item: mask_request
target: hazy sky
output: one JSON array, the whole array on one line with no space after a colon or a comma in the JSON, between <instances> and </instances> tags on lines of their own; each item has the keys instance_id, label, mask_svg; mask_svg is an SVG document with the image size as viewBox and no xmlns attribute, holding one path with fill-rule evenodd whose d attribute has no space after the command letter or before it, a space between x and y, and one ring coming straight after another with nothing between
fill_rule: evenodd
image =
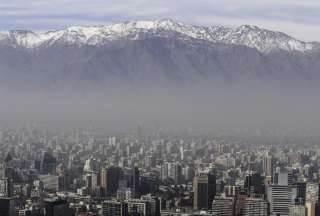
<instances>
[{"instance_id":1,"label":"hazy sky","mask_svg":"<svg viewBox=\"0 0 320 216\"><path fill-rule=\"evenodd\" d=\"M31 29L44 30L61 28L72 25L81 25L102 24L130 20L136 20L141 19L146 20L166 18L171 18L188 23L206 25L221 24L235 26L243 24L251 24L274 30L279 30L290 34L300 39L320 41L320 0L0 0L0 30L17 29Z\"/></svg>"}]
</instances>

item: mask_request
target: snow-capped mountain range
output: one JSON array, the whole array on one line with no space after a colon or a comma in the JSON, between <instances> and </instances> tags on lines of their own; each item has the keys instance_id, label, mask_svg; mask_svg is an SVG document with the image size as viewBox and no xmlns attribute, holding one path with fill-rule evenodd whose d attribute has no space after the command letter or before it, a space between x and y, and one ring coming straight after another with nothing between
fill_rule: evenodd
<instances>
[{"instance_id":1,"label":"snow-capped mountain range","mask_svg":"<svg viewBox=\"0 0 320 216\"><path fill-rule=\"evenodd\" d=\"M102 26L82 27L75 26L62 30L43 32L21 31L4 31L0 33L0 92L3 88L10 89L48 89L79 88L79 86L107 87L118 84L141 86L146 85L175 86L206 83L240 83L250 81L269 84L275 82L283 86L287 84L313 83L320 84L320 43L316 42L309 43L298 40L283 33L271 31L247 25L234 28L219 26L204 27L189 25L170 20L161 20L157 21L134 21Z\"/></svg>"},{"instance_id":2,"label":"snow-capped mountain range","mask_svg":"<svg viewBox=\"0 0 320 216\"><path fill-rule=\"evenodd\" d=\"M255 26L245 25L235 28L220 26L214 26L206 27L189 25L168 19L164 20L150 21L136 21L126 22L108 25L83 27L79 26L73 26L62 30L42 32L37 32L21 30L3 31L0 32L0 42L16 46L33 49L58 43L74 44L79 45L93 45L95 46L102 45L108 42L118 40L138 40L149 36L147 35L157 36L165 38L171 38L174 32L179 39L187 40L190 39L204 40L209 42L218 43L239 45L243 45L251 48L255 48L261 52L266 53L278 50L306 52L320 47L318 43L310 43L301 41L282 33L259 28Z\"/></svg>"}]
</instances>

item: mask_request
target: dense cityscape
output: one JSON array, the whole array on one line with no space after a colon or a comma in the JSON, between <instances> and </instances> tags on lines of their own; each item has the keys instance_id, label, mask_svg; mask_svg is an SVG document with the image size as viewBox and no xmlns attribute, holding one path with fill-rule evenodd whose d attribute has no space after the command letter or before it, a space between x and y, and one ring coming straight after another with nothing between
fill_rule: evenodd
<instances>
[{"instance_id":1,"label":"dense cityscape","mask_svg":"<svg viewBox=\"0 0 320 216\"><path fill-rule=\"evenodd\" d=\"M273 139L267 139L258 132L249 138L238 136L220 136L188 132L174 134L162 128L146 133L139 125L132 133L111 135L96 133L91 130L66 130L62 132L52 132L31 127L23 127L16 129L2 128L0 135L1 150L0 189L0 215L39 216L43 215L54 216L85 216L90 215L113 216L127 216L131 215L148 216L194 215L217 216L264 216L273 215L302 216L306 215L311 216L319 215L320 188L319 177L319 151L317 138L295 138L283 135Z\"/></svg>"},{"instance_id":2,"label":"dense cityscape","mask_svg":"<svg viewBox=\"0 0 320 216\"><path fill-rule=\"evenodd\" d=\"M0 0L0 216L320 216L320 8L320 0Z\"/></svg>"}]
</instances>

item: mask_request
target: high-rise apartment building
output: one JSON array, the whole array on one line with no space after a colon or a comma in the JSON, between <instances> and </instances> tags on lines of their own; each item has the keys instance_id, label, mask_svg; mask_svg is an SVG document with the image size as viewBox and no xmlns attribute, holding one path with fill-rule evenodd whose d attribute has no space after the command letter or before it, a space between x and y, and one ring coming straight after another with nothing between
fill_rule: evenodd
<instances>
[{"instance_id":1,"label":"high-rise apartment building","mask_svg":"<svg viewBox=\"0 0 320 216\"><path fill-rule=\"evenodd\" d=\"M102 210L103 216L128 216L128 204L124 202L122 202L109 200L104 202L103 202L102 206Z\"/></svg>"},{"instance_id":2,"label":"high-rise apartment building","mask_svg":"<svg viewBox=\"0 0 320 216\"><path fill-rule=\"evenodd\" d=\"M266 177L272 179L272 178L274 171L274 161L273 156L269 153L264 157L263 162L263 172Z\"/></svg>"},{"instance_id":3,"label":"high-rise apartment building","mask_svg":"<svg viewBox=\"0 0 320 216\"><path fill-rule=\"evenodd\" d=\"M297 196L297 189L295 186L281 185L272 185L268 186L267 194L267 198L270 204L270 213L276 215L289 215L290 207L291 205L295 204L295 203Z\"/></svg>"},{"instance_id":4,"label":"high-rise apartment building","mask_svg":"<svg viewBox=\"0 0 320 216\"><path fill-rule=\"evenodd\" d=\"M215 196L216 190L216 179L214 175L210 173L198 173L194 178L193 184L194 192L194 209L210 209L212 205L212 202Z\"/></svg>"},{"instance_id":5,"label":"high-rise apartment building","mask_svg":"<svg viewBox=\"0 0 320 216\"><path fill-rule=\"evenodd\" d=\"M122 176L122 172L121 168L117 167L109 167L107 168L102 168L100 174L100 181L101 187L104 191L104 194L108 196L109 195L115 194L117 192L119 180L120 180Z\"/></svg>"},{"instance_id":6,"label":"high-rise apartment building","mask_svg":"<svg viewBox=\"0 0 320 216\"><path fill-rule=\"evenodd\" d=\"M242 215L245 216L269 216L269 203L265 200L261 198L247 198L243 203L242 211Z\"/></svg>"},{"instance_id":7,"label":"high-rise apartment building","mask_svg":"<svg viewBox=\"0 0 320 216\"><path fill-rule=\"evenodd\" d=\"M230 197L221 196L219 197L215 197L215 198L212 203L212 214L215 216L233 216L234 214L234 207L235 209L234 202L234 198Z\"/></svg>"}]
</instances>

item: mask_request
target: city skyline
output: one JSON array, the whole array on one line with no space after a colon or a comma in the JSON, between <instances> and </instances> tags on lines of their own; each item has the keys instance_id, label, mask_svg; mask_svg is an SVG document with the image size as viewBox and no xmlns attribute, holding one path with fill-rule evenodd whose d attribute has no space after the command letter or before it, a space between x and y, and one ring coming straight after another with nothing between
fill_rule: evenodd
<instances>
[{"instance_id":1,"label":"city skyline","mask_svg":"<svg viewBox=\"0 0 320 216\"><path fill-rule=\"evenodd\" d=\"M0 0L0 216L320 216L320 43L320 0L76 0Z\"/></svg>"}]
</instances>

